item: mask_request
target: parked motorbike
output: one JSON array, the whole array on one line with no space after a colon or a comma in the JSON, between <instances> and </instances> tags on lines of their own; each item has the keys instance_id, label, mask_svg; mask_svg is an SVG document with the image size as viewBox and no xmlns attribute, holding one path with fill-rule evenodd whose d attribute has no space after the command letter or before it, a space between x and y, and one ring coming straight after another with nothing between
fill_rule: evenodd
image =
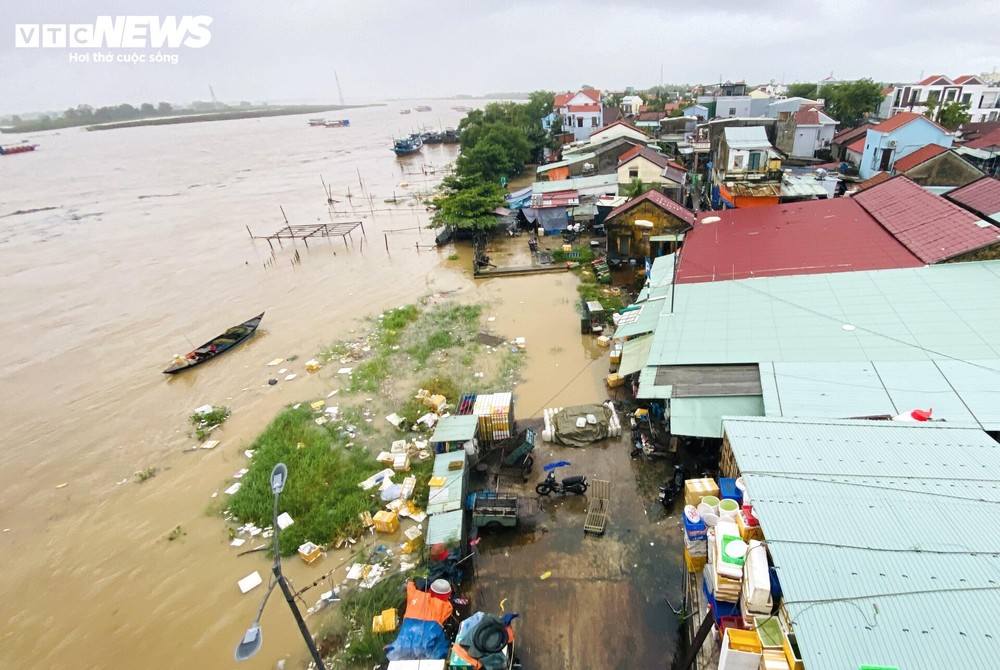
<instances>
[{"instance_id":1,"label":"parked motorbike","mask_svg":"<svg viewBox=\"0 0 1000 670\"><path fill-rule=\"evenodd\" d=\"M683 490L686 477L684 470L680 465L674 465L674 472L671 479L659 487L658 501L667 509L672 506L676 498Z\"/></svg>"},{"instance_id":2,"label":"parked motorbike","mask_svg":"<svg viewBox=\"0 0 1000 670\"><path fill-rule=\"evenodd\" d=\"M546 496L552 493L564 494L569 493L581 495L585 493L589 487L585 476L572 476L564 478L559 482L555 479L554 471L550 471L545 479L536 486L536 492L540 495Z\"/></svg>"}]
</instances>

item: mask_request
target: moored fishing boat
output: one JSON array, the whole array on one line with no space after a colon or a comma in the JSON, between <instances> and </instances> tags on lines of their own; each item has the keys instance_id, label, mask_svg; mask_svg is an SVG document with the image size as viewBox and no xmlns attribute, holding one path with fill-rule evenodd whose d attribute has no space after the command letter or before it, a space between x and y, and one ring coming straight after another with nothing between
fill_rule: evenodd
<instances>
[{"instance_id":1,"label":"moored fishing boat","mask_svg":"<svg viewBox=\"0 0 1000 670\"><path fill-rule=\"evenodd\" d=\"M422 105L420 106L416 106L414 109L418 112L425 112L432 111L432 109L430 106Z\"/></svg>"},{"instance_id":2,"label":"moored fishing boat","mask_svg":"<svg viewBox=\"0 0 1000 670\"><path fill-rule=\"evenodd\" d=\"M347 119L341 119L335 120L326 121L324 125L329 128L332 127L346 127L350 126L350 121Z\"/></svg>"},{"instance_id":3,"label":"moored fishing boat","mask_svg":"<svg viewBox=\"0 0 1000 670\"><path fill-rule=\"evenodd\" d=\"M399 112L401 114L410 114L412 110L408 109L400 109Z\"/></svg>"},{"instance_id":4,"label":"moored fishing boat","mask_svg":"<svg viewBox=\"0 0 1000 670\"><path fill-rule=\"evenodd\" d=\"M313 118L308 120L309 126L323 126L327 123L324 118Z\"/></svg>"},{"instance_id":5,"label":"moored fishing boat","mask_svg":"<svg viewBox=\"0 0 1000 670\"><path fill-rule=\"evenodd\" d=\"M34 151L38 145L32 144L27 144L26 140L24 143L13 145L0 145L0 155L10 155Z\"/></svg>"},{"instance_id":6,"label":"moored fishing boat","mask_svg":"<svg viewBox=\"0 0 1000 670\"><path fill-rule=\"evenodd\" d=\"M175 355L171 365L162 372L166 374L175 374L202 364L234 348L248 339L255 333L264 315L264 312L236 326L231 327L223 333L190 352L185 356Z\"/></svg>"},{"instance_id":7,"label":"moored fishing boat","mask_svg":"<svg viewBox=\"0 0 1000 670\"><path fill-rule=\"evenodd\" d=\"M395 140L392 149L398 157L415 153L421 149L423 144L420 134L411 134L408 138Z\"/></svg>"}]
</instances>

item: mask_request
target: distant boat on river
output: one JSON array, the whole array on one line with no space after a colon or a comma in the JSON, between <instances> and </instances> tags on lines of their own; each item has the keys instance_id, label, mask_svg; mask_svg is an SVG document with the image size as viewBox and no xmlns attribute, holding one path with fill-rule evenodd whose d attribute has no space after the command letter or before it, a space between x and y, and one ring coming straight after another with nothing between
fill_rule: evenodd
<instances>
[{"instance_id":1,"label":"distant boat on river","mask_svg":"<svg viewBox=\"0 0 1000 670\"><path fill-rule=\"evenodd\" d=\"M422 105L420 106L416 106L415 109L418 112L425 112L432 111L432 108L429 106Z\"/></svg>"},{"instance_id":2,"label":"distant boat on river","mask_svg":"<svg viewBox=\"0 0 1000 670\"><path fill-rule=\"evenodd\" d=\"M26 140L22 143L13 145L0 145L0 155L10 155L34 151L38 145L32 144L28 144Z\"/></svg>"}]
</instances>

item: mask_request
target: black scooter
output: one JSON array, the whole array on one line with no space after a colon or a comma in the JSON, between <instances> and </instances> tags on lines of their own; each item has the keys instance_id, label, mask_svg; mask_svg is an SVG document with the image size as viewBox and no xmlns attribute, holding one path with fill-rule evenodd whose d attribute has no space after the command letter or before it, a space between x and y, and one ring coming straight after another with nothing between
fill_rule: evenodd
<instances>
[{"instance_id":1,"label":"black scooter","mask_svg":"<svg viewBox=\"0 0 1000 670\"><path fill-rule=\"evenodd\" d=\"M683 490L686 477L684 470L680 465L674 465L674 471L672 479L659 487L658 501L667 509L672 506L676 498Z\"/></svg>"},{"instance_id":2,"label":"black scooter","mask_svg":"<svg viewBox=\"0 0 1000 670\"><path fill-rule=\"evenodd\" d=\"M554 471L550 471L545 480L536 486L536 492L540 495L546 496L552 493L562 494L571 493L580 495L585 494L589 487L585 476L572 476L565 478L560 482L557 482L554 475Z\"/></svg>"}]
</instances>

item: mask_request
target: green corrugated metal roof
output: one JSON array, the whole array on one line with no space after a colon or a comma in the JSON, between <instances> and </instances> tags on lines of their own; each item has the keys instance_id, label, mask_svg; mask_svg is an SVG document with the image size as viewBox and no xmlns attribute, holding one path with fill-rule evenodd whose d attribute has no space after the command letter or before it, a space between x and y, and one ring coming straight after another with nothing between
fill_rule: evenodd
<instances>
[{"instance_id":1,"label":"green corrugated metal roof","mask_svg":"<svg viewBox=\"0 0 1000 670\"><path fill-rule=\"evenodd\" d=\"M933 417L955 424L1000 431L1000 361L924 361L811 363L764 363L760 366L766 416L837 418L885 415L895 416L919 408L933 408Z\"/></svg>"},{"instance_id":2,"label":"green corrugated metal roof","mask_svg":"<svg viewBox=\"0 0 1000 670\"><path fill-rule=\"evenodd\" d=\"M623 342L621 359L619 367L618 374L624 376L640 371L646 364L650 348L652 344L652 335L648 334Z\"/></svg>"},{"instance_id":3,"label":"green corrugated metal roof","mask_svg":"<svg viewBox=\"0 0 1000 670\"><path fill-rule=\"evenodd\" d=\"M454 511L436 514L429 518L426 540L428 546L435 544L450 544L460 542L462 535L462 525L464 521L464 513L461 509Z\"/></svg>"},{"instance_id":4,"label":"green corrugated metal roof","mask_svg":"<svg viewBox=\"0 0 1000 670\"><path fill-rule=\"evenodd\" d=\"M673 435L722 438L722 416L746 416L759 417L764 415L764 406L761 396L720 396L718 397L687 397L670 399L670 430Z\"/></svg>"},{"instance_id":5,"label":"green corrugated metal roof","mask_svg":"<svg viewBox=\"0 0 1000 670\"><path fill-rule=\"evenodd\" d=\"M840 670L865 664L906 668L992 668L1000 652L995 622L983 613L994 611L1000 598L1000 557L992 521L1000 507L1000 446L981 431L938 423L726 418L725 429L774 562L805 667L811 670Z\"/></svg>"},{"instance_id":6,"label":"green corrugated metal roof","mask_svg":"<svg viewBox=\"0 0 1000 670\"><path fill-rule=\"evenodd\" d=\"M433 476L445 477L446 482L443 487L431 487L426 512L432 515L463 508L466 468L466 454L464 450L459 450L454 452L439 454L435 456L433 467ZM458 462L462 463L462 468L457 470L450 470L448 465L453 462Z\"/></svg>"},{"instance_id":7,"label":"green corrugated metal roof","mask_svg":"<svg viewBox=\"0 0 1000 670\"><path fill-rule=\"evenodd\" d=\"M1000 333L996 297L1000 292L1000 260L888 270L774 277L678 285L672 315L659 321L649 365L748 363L764 361L898 361L948 359L1000 359Z\"/></svg>"},{"instance_id":8,"label":"green corrugated metal roof","mask_svg":"<svg viewBox=\"0 0 1000 670\"><path fill-rule=\"evenodd\" d=\"M661 299L651 299L641 303L641 307L623 313L614 334L615 339L635 336L653 332L659 319L661 311L668 301Z\"/></svg>"},{"instance_id":9,"label":"green corrugated metal roof","mask_svg":"<svg viewBox=\"0 0 1000 670\"><path fill-rule=\"evenodd\" d=\"M639 378L639 386L636 398L640 400L648 400L669 399L673 390L671 385L661 386L657 386L655 382L657 368L653 367L645 367L640 371Z\"/></svg>"},{"instance_id":10,"label":"green corrugated metal roof","mask_svg":"<svg viewBox=\"0 0 1000 670\"><path fill-rule=\"evenodd\" d=\"M430 440L431 443L450 442L460 441L465 442L475 437L478 427L478 417L471 415L451 415L440 419Z\"/></svg>"}]
</instances>

